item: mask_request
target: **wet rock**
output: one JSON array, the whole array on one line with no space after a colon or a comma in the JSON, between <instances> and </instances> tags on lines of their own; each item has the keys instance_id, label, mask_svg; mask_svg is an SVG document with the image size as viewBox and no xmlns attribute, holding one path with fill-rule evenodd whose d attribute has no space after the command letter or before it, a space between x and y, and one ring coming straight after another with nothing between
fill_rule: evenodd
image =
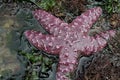
<instances>
[{"instance_id":1,"label":"wet rock","mask_svg":"<svg viewBox=\"0 0 120 80\"><path fill-rule=\"evenodd\" d=\"M79 59L79 63L77 68L75 72L75 76L74 76L73 80L85 80L85 75L84 77L86 69L88 68L91 63L94 56L95 55L90 55L92 56L84 56Z\"/></svg>"},{"instance_id":2,"label":"wet rock","mask_svg":"<svg viewBox=\"0 0 120 80\"><path fill-rule=\"evenodd\" d=\"M6 73L10 75L11 75L15 73L20 70L20 63L19 62L14 54L11 54L10 50L7 48L4 47L0 48L1 53L0 51L0 61L1 59L0 64L0 75L3 75L4 72L9 71L10 71L10 73Z\"/></svg>"},{"instance_id":3,"label":"wet rock","mask_svg":"<svg viewBox=\"0 0 120 80\"><path fill-rule=\"evenodd\" d=\"M1 21L0 24L0 80L6 80L10 78L12 76L17 74L21 71L22 71L23 66L21 64L18 58L16 53L11 51L8 47L9 41L11 36L10 33L12 29L11 28L11 20L9 24L9 22L4 23L4 21L2 20L0 20ZM5 24L7 25L2 25Z\"/></svg>"}]
</instances>

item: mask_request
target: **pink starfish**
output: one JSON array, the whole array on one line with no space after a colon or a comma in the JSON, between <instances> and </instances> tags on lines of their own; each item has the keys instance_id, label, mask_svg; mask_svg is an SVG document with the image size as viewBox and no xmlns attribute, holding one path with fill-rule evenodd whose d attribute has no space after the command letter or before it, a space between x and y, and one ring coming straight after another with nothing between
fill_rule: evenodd
<instances>
[{"instance_id":1,"label":"pink starfish","mask_svg":"<svg viewBox=\"0 0 120 80\"><path fill-rule=\"evenodd\" d=\"M94 37L90 37L88 34L88 32L90 28L93 24L98 18L102 12L102 9L99 7L95 7L97 8L93 8L85 12L80 16L79 16L69 24L64 22L52 15L42 10L36 10L34 13L35 18L36 18L43 27L50 32L50 36L48 33L47 35L43 34L40 32L31 30L27 30L25 33L25 35L31 44L32 44L37 48L40 50L43 50L47 52L47 53L54 54L59 54L59 62L57 70L56 79L59 80L70 80L69 74L75 70L78 63L78 61L77 60L80 54L80 53L84 53L84 54L88 55L101 50L107 44L106 40L107 40L115 35L115 31L112 30L101 33L99 34L101 35L97 35Z\"/></svg>"}]
</instances>

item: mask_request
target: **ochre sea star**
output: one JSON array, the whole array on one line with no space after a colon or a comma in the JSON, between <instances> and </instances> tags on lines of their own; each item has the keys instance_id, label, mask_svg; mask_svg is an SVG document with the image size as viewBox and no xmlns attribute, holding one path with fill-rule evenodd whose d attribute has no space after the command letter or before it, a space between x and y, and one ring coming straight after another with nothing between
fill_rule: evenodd
<instances>
[{"instance_id":1,"label":"ochre sea star","mask_svg":"<svg viewBox=\"0 0 120 80\"><path fill-rule=\"evenodd\" d=\"M66 23L58 18L42 10L38 10L34 11L34 16L39 22L50 34L42 34L41 32L37 31L29 30L25 31L25 35L31 44L32 44L37 48L40 50L43 50L50 54L58 54L59 56L59 62L56 75L56 79L59 80L69 80L71 79L67 76L65 75L68 75L75 70L78 63L77 58L78 60L79 55L82 53L86 55L88 55L101 50L107 43L106 39L107 40L115 35L115 31L112 30L100 33L99 36L97 33L96 36L92 37L88 35L88 32L90 28L93 24L98 18L102 12L102 9L99 7L95 7L85 12L72 21L70 24Z\"/></svg>"}]
</instances>

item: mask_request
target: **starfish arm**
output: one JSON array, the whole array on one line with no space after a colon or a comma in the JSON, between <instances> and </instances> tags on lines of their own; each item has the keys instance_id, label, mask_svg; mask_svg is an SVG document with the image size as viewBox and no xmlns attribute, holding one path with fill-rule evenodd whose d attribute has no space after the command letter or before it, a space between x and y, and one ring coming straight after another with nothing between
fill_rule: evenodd
<instances>
[{"instance_id":1,"label":"starfish arm","mask_svg":"<svg viewBox=\"0 0 120 80\"><path fill-rule=\"evenodd\" d=\"M93 24L93 22L94 24L97 19L98 19L102 12L102 9L99 7L94 7L96 8L91 8L93 9L88 10L79 16L74 20L72 21L74 22L70 23L71 27L72 27L78 30L79 31L86 33L88 32L90 28Z\"/></svg>"},{"instance_id":2,"label":"starfish arm","mask_svg":"<svg viewBox=\"0 0 120 80\"><path fill-rule=\"evenodd\" d=\"M62 21L58 18L57 18L51 14L46 12L42 10L35 10L37 11L33 11L35 12L33 13L35 18L36 18L41 25L49 32L55 36L56 35L57 37L58 33L58 31L59 33L61 29L62 31L62 27L63 28L68 25L68 24L63 21Z\"/></svg>"},{"instance_id":3,"label":"starfish arm","mask_svg":"<svg viewBox=\"0 0 120 80\"><path fill-rule=\"evenodd\" d=\"M89 44L85 47L86 51L85 49L87 55L91 54L91 52L96 52L101 50L106 46L107 42L108 39L112 37L114 37L116 32L112 30L108 30L110 31L103 32L99 35L97 35L94 37L89 37L92 39L87 41L90 41L88 42Z\"/></svg>"},{"instance_id":4,"label":"starfish arm","mask_svg":"<svg viewBox=\"0 0 120 80\"><path fill-rule=\"evenodd\" d=\"M62 49L60 54L59 57L59 62L57 71L56 76L56 80L70 80L70 73L73 73L76 68L78 63L77 58L78 60L78 54L71 49L71 48L66 47Z\"/></svg>"},{"instance_id":5,"label":"starfish arm","mask_svg":"<svg viewBox=\"0 0 120 80\"><path fill-rule=\"evenodd\" d=\"M24 33L27 38L31 44L35 46L37 49L45 51L48 53L53 54L59 54L60 50L61 50L62 46L60 46L61 42L60 44L60 40L59 40L55 37L54 37L51 35L45 35L39 32L31 30L26 30L28 31L24 31L26 32Z\"/></svg>"}]
</instances>

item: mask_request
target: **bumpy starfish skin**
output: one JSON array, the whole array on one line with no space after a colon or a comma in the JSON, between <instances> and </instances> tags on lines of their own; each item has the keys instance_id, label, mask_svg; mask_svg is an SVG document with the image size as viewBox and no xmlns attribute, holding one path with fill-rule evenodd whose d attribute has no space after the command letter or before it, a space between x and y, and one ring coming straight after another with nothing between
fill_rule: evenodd
<instances>
[{"instance_id":1,"label":"bumpy starfish skin","mask_svg":"<svg viewBox=\"0 0 120 80\"><path fill-rule=\"evenodd\" d=\"M50 32L51 33L46 35L37 31L29 30L26 31L25 34L30 43L34 45L34 46L40 50L43 50L51 54L59 54L59 62L57 70L56 79L59 80L70 80L68 76L67 75L75 70L78 63L77 58L79 57L80 53L85 53L83 54L88 55L101 50L103 48L104 48L107 43L106 40L107 40L115 35L115 31L112 30L101 33L100 34L95 36L96 37L90 37L88 34L88 32L90 28L93 24L98 18L102 12L101 8L100 7L96 7L86 11L80 16L79 16L69 24L64 22L52 15L42 10L36 10L34 13L35 18L39 21L39 22L46 30Z\"/></svg>"}]
</instances>

